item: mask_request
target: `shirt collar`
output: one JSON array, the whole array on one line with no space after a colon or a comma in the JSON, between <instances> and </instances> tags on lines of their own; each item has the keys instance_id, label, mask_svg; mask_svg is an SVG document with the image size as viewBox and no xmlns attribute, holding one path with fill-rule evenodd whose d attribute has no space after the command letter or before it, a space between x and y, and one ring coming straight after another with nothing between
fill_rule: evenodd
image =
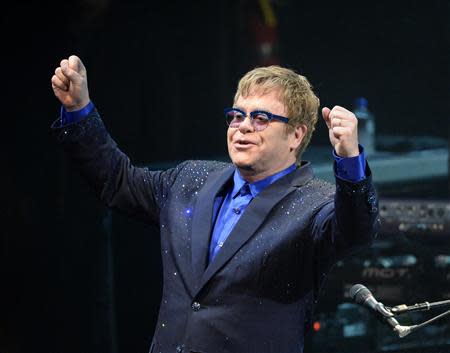
<instances>
[{"instance_id":1,"label":"shirt collar","mask_svg":"<svg viewBox=\"0 0 450 353\"><path fill-rule=\"evenodd\" d=\"M250 192L253 198L255 197L267 187L279 179L288 174L292 172L296 169L296 165L294 162L292 165L285 169L263 179L253 183L249 183ZM233 178L234 184L231 196L234 198L246 182L236 167Z\"/></svg>"}]
</instances>

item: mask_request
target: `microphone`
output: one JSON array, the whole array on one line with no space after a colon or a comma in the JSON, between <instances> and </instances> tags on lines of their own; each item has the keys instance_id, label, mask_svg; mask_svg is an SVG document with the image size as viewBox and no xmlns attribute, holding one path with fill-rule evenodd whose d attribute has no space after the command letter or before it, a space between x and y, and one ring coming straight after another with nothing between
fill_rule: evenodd
<instances>
[{"instance_id":1,"label":"microphone","mask_svg":"<svg viewBox=\"0 0 450 353\"><path fill-rule=\"evenodd\" d=\"M381 303L376 300L368 288L361 284L355 284L350 290L350 296L356 303L366 307L370 309L376 313L378 319L392 328L394 332L396 332L400 338L404 337L410 333L411 333L415 326L404 326L400 325L396 319L394 318L394 314Z\"/></svg>"}]
</instances>

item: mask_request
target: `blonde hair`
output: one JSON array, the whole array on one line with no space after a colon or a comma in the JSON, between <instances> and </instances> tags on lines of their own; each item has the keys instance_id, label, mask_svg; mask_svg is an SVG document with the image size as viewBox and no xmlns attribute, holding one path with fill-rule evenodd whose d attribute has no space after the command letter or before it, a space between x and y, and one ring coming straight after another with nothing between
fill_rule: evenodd
<instances>
[{"instance_id":1,"label":"blonde hair","mask_svg":"<svg viewBox=\"0 0 450 353\"><path fill-rule=\"evenodd\" d=\"M306 126L307 130L296 152L298 161L308 145L318 119L318 110L320 103L319 99L313 92L312 87L307 78L294 72L293 70L274 65L272 66L255 68L247 73L240 79L234 100L236 102L239 97L246 97L256 92L262 92L262 94L275 90L279 91L279 98L286 108L289 120L286 132L291 132L296 127L302 125Z\"/></svg>"}]
</instances>

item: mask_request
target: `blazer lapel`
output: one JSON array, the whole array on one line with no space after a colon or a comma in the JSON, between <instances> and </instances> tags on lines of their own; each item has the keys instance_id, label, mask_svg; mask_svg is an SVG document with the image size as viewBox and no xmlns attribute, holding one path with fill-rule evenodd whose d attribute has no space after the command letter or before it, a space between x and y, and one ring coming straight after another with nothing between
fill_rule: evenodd
<instances>
[{"instance_id":1,"label":"blazer lapel","mask_svg":"<svg viewBox=\"0 0 450 353\"><path fill-rule=\"evenodd\" d=\"M208 258L210 238L212 227L212 220L215 197L231 177L234 171L234 167L231 166L224 171L217 172L216 174L212 173L206 182L203 188L200 189L198 197L193 214L192 227L191 248L192 264L194 279L194 283L198 286L199 281L205 270L207 264Z\"/></svg>"},{"instance_id":2,"label":"blazer lapel","mask_svg":"<svg viewBox=\"0 0 450 353\"><path fill-rule=\"evenodd\" d=\"M197 292L206 284L209 280L246 242L256 231L266 218L272 208L280 201L299 186L303 185L313 177L313 174L309 163L305 163L302 167L280 179L265 189L249 204L244 213L230 234L219 252L204 272ZM208 247L209 241L209 239L203 239ZM212 203L208 204L210 208Z\"/></svg>"}]
</instances>

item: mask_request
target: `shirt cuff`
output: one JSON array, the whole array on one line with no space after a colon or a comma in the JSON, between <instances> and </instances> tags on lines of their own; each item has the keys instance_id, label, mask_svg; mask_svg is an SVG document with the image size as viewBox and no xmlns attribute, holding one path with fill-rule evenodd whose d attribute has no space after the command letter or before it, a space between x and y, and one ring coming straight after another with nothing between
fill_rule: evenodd
<instances>
[{"instance_id":1,"label":"shirt cuff","mask_svg":"<svg viewBox=\"0 0 450 353\"><path fill-rule=\"evenodd\" d=\"M333 150L333 156L335 160L335 175L340 178L352 182L358 182L364 180L366 177L366 162L365 157L364 150L363 146L359 145L359 155L354 157L345 158L341 157L336 154L335 150Z\"/></svg>"},{"instance_id":2,"label":"shirt cuff","mask_svg":"<svg viewBox=\"0 0 450 353\"><path fill-rule=\"evenodd\" d=\"M93 103L89 102L85 107L79 110L68 112L63 105L62 107L61 105L61 112L60 116L61 122L61 127L71 124L79 122L79 121L88 116L95 107Z\"/></svg>"}]
</instances>

